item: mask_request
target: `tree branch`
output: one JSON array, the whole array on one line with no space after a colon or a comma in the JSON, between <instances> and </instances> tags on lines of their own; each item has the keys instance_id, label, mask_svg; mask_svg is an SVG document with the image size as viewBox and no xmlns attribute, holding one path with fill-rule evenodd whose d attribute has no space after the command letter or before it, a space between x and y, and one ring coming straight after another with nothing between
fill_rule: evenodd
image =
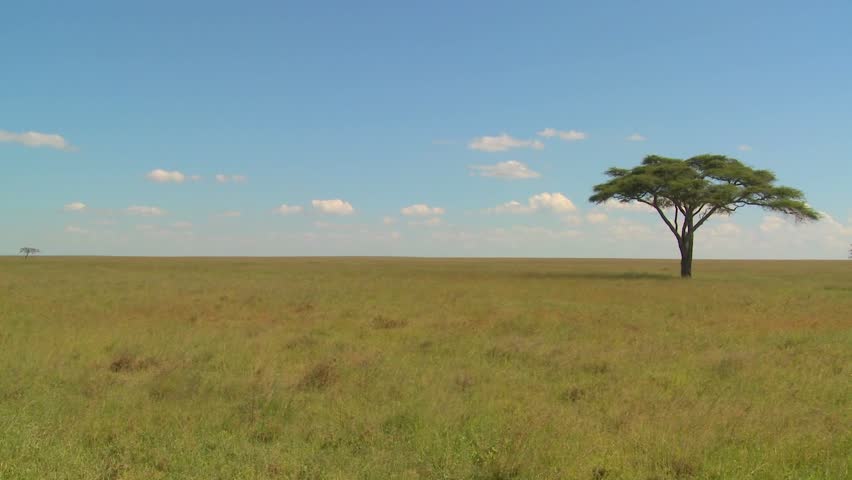
<instances>
[{"instance_id":1,"label":"tree branch","mask_svg":"<svg viewBox=\"0 0 852 480\"><path fill-rule=\"evenodd\" d=\"M670 230L680 242L682 237L672 223L665 214L661 208L657 204L657 200L655 195L653 202L649 202L644 200L637 200L650 206L655 209L666 224Z\"/></svg>"},{"instance_id":2,"label":"tree branch","mask_svg":"<svg viewBox=\"0 0 852 480\"><path fill-rule=\"evenodd\" d=\"M705 223L707 219L708 219L717 211L719 207L713 207L708 211L700 218L699 222L695 224L691 231L696 231L699 227Z\"/></svg>"}]
</instances>

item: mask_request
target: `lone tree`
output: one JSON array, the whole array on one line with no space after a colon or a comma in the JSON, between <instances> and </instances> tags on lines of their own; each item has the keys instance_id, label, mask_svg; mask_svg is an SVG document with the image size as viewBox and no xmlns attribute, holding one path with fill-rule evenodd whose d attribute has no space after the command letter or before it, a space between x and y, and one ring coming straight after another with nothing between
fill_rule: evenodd
<instances>
[{"instance_id":1,"label":"lone tree","mask_svg":"<svg viewBox=\"0 0 852 480\"><path fill-rule=\"evenodd\" d=\"M24 254L26 259L31 255L37 254L40 253L40 250L36 248L28 247L22 247L19 252L20 254Z\"/></svg>"},{"instance_id":2,"label":"lone tree","mask_svg":"<svg viewBox=\"0 0 852 480\"><path fill-rule=\"evenodd\" d=\"M605 172L611 179L607 182L595 186L589 201L598 204L614 199L624 203L635 201L653 207L676 238L681 257L681 277L688 278L692 276L692 263L695 232L714 214L730 214L743 206L758 206L765 209L791 215L796 221L817 220L821 216L806 204L802 191L793 188L773 185L776 179L773 173L767 170L756 170L735 159L720 155L705 154L683 160L652 155L646 157L640 165L631 169L611 168Z\"/></svg>"}]
</instances>

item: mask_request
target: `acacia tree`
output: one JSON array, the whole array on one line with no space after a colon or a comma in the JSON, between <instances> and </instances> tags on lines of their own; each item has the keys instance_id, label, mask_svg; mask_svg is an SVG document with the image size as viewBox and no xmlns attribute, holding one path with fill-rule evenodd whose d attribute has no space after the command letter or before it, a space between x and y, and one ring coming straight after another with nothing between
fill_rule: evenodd
<instances>
[{"instance_id":1,"label":"acacia tree","mask_svg":"<svg viewBox=\"0 0 852 480\"><path fill-rule=\"evenodd\" d=\"M720 155L705 154L686 159L669 158L653 155L646 157L640 165L631 169L611 168L605 172L610 181L595 186L589 201L598 204L614 199L621 202L638 202L653 207L676 238L681 257L681 277L688 278L692 276L692 263L695 232L714 214L731 214L743 206L756 206L792 216L796 221L817 220L820 215L806 203L802 192L794 188L773 185L776 179L773 173L767 170L756 170L735 159Z\"/></svg>"},{"instance_id":2,"label":"acacia tree","mask_svg":"<svg viewBox=\"0 0 852 480\"><path fill-rule=\"evenodd\" d=\"M35 254L40 253L40 250L36 248L30 247L22 247L19 251L20 254L24 254L26 259L31 255Z\"/></svg>"}]
</instances>

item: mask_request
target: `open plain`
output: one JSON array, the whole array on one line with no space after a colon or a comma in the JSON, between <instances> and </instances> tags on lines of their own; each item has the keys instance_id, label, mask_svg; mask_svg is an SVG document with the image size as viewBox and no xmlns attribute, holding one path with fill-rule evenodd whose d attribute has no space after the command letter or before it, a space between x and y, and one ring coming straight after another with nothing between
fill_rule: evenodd
<instances>
[{"instance_id":1,"label":"open plain","mask_svg":"<svg viewBox=\"0 0 852 480\"><path fill-rule=\"evenodd\" d=\"M697 261L694 280L680 280L677 261L639 260L312 258L106 258L0 258L0 478L7 479L262 479L840 479L852 477L852 262L764 261Z\"/></svg>"}]
</instances>

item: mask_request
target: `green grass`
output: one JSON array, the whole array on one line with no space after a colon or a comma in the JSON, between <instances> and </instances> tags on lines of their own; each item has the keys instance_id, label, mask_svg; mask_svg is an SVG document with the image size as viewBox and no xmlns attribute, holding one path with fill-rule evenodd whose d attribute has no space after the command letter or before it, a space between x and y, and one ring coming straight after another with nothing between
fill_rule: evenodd
<instances>
[{"instance_id":1,"label":"green grass","mask_svg":"<svg viewBox=\"0 0 852 480\"><path fill-rule=\"evenodd\" d=\"M289 259L41 258L0 258L0 479L52 479L263 478L324 479L841 479L852 477L852 262L696 262L694 281L680 281L675 261L560 260Z\"/></svg>"}]
</instances>

